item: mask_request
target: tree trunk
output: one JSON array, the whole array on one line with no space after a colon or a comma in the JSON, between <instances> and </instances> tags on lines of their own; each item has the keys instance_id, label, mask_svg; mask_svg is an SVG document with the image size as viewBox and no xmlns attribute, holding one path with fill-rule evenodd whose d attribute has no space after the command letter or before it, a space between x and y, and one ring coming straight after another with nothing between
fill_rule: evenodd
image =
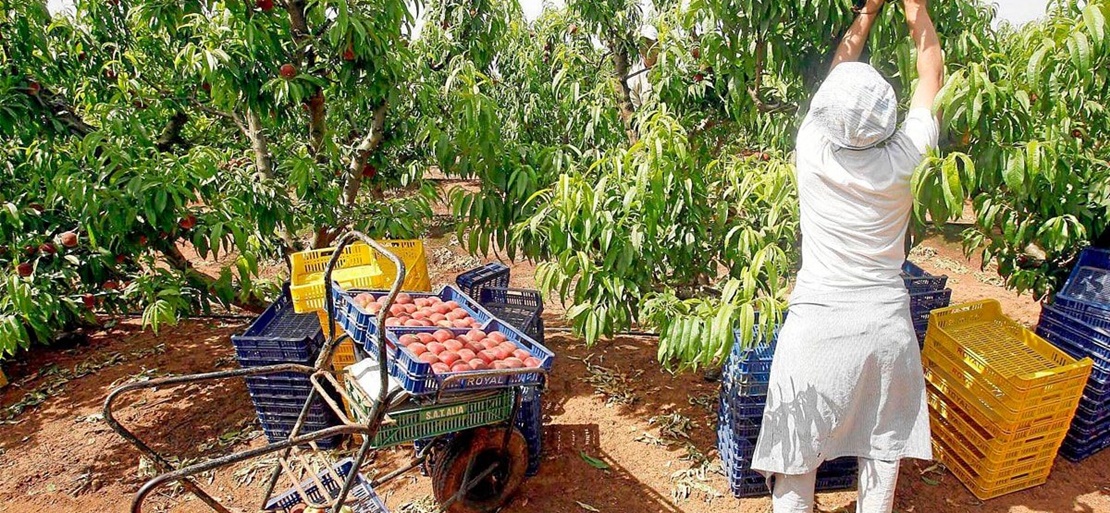
<instances>
[{"instance_id":1,"label":"tree trunk","mask_svg":"<svg viewBox=\"0 0 1110 513\"><path fill-rule=\"evenodd\" d=\"M247 113L247 135L250 140L255 160L255 179L261 182L271 182L275 180L272 163L272 157L268 149L268 141L265 135L261 120L256 111L249 109ZM297 240L285 229L278 229L276 233L282 240L284 245L285 254L301 250L303 245Z\"/></svg>"},{"instance_id":2,"label":"tree trunk","mask_svg":"<svg viewBox=\"0 0 1110 513\"><path fill-rule=\"evenodd\" d=\"M631 101L631 91L627 82L630 66L628 48L618 43L611 43L611 48L615 69L619 84L619 104L620 116L623 122L630 144L635 144L639 139L639 134L634 124L635 110Z\"/></svg>"},{"instance_id":3,"label":"tree trunk","mask_svg":"<svg viewBox=\"0 0 1110 513\"><path fill-rule=\"evenodd\" d=\"M255 162L256 172L255 176L259 181L268 180L273 180L274 176L272 166L272 159L268 149L268 141L264 133L261 120L257 112L250 108L247 113L247 134L250 140Z\"/></svg>"},{"instance_id":4,"label":"tree trunk","mask_svg":"<svg viewBox=\"0 0 1110 513\"><path fill-rule=\"evenodd\" d=\"M191 262L181 253L179 248L171 242L168 246L161 251L168 264L174 268L184 273L189 284L195 288L202 290L210 290L209 287L217 280L195 269ZM233 300L231 305L253 313L262 313L265 309L267 305L258 301L249 301Z\"/></svg>"},{"instance_id":5,"label":"tree trunk","mask_svg":"<svg viewBox=\"0 0 1110 513\"><path fill-rule=\"evenodd\" d=\"M369 131L356 148L354 157L350 165L341 201L343 206L354 206L361 184L363 170L369 157L379 146L384 138L384 131L385 119L389 104L383 100L374 110L373 120Z\"/></svg>"},{"instance_id":6,"label":"tree trunk","mask_svg":"<svg viewBox=\"0 0 1110 513\"><path fill-rule=\"evenodd\" d=\"M370 130L355 148L355 152L342 185L341 205L349 210L356 205L358 194L361 187L363 170L370 155L377 150L384 138L385 123L388 110L388 102L384 100L375 107ZM321 227L316 230L313 238L312 247L321 248L329 246L342 232L344 222L334 228ZM377 188L373 198L381 200L382 196L380 189Z\"/></svg>"}]
</instances>

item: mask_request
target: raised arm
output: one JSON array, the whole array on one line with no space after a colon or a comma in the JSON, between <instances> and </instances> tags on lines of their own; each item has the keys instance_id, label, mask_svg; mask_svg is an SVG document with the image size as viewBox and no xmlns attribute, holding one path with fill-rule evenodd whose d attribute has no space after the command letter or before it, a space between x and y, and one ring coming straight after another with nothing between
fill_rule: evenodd
<instances>
[{"instance_id":1,"label":"raised arm","mask_svg":"<svg viewBox=\"0 0 1110 513\"><path fill-rule=\"evenodd\" d=\"M911 102L911 108L932 108L936 97L943 85L944 62L939 40L937 33L928 11L927 0L905 0L905 12L911 35L917 49L917 69L919 77L919 81Z\"/></svg>"},{"instance_id":2,"label":"raised arm","mask_svg":"<svg viewBox=\"0 0 1110 513\"><path fill-rule=\"evenodd\" d=\"M886 0L866 0L864 7L859 10L859 14L840 43L832 62L830 71L843 62L851 62L858 61L874 23L877 19Z\"/></svg>"}]
</instances>

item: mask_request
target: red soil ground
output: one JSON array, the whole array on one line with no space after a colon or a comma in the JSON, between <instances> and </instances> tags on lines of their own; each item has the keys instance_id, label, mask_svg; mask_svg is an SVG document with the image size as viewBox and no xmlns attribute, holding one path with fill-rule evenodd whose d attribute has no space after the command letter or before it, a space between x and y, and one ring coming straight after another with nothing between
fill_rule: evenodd
<instances>
[{"instance_id":1,"label":"red soil ground","mask_svg":"<svg viewBox=\"0 0 1110 513\"><path fill-rule=\"evenodd\" d=\"M594 511L619 513L676 512L767 512L768 499L733 499L723 476L713 470L717 458L714 436L716 387L695 373L669 375L655 362L652 338L621 337L589 349L567 333L551 333L547 344L559 355L543 410L547 423L546 454L540 475L527 481L505 512L564 513ZM4 366L12 384L0 391L0 407L42 398L0 428L0 511L57 513L127 511L132 495L147 477L138 452L108 428L99 416L104 398L113 385L129 380L236 367L228 336L244 328L248 321L238 320L191 320L155 333L141 331L134 320L91 334L87 342L69 347L37 348ZM188 460L264 445L246 389L240 381L135 394L118 415L160 451ZM984 502L978 501L952 475L925 462L908 462L902 469L896 505L897 512L1008 512L1110 512L1110 450L1077 465L1058 458L1047 485ZM949 274L955 301L998 297L1009 315L1031 325L1040 311L1034 300L1005 291L959 253L958 242L938 235L927 241L917 258L928 271ZM265 472L261 464L245 463L202 477L202 483L220 500L245 512L257 508ZM431 493L429 480L414 472L379 490L393 511L422 512L421 503ZM446 238L430 240L428 250L434 283L443 283L474 262ZM185 493L167 491L148 501L148 511L207 511L203 504ZM854 491L820 495L821 511L854 511ZM410 453L399 449L380 454L365 471L388 470ZM533 267L514 265L514 286L530 286ZM601 471L587 463L581 453L606 461L610 469ZM548 323L558 325L558 304L550 304Z\"/></svg>"}]
</instances>

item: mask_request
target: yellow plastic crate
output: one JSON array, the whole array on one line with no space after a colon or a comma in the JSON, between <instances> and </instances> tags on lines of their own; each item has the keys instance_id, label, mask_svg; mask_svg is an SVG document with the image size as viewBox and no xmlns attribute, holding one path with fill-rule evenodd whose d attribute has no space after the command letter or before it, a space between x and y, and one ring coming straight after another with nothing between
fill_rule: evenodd
<instances>
[{"instance_id":1,"label":"yellow plastic crate","mask_svg":"<svg viewBox=\"0 0 1110 513\"><path fill-rule=\"evenodd\" d=\"M949 383L962 386L971 396L981 401L991 409L997 411L1003 419L1018 419L1024 412L1041 405L1063 401L1075 402L1076 406L1082 395L1087 379L1087 374L1074 375L1066 380L1055 381L1041 387L1008 393L973 370L955 356L936 344L929 344L921 355L923 363L927 369L938 369L949 378Z\"/></svg>"},{"instance_id":2,"label":"yellow plastic crate","mask_svg":"<svg viewBox=\"0 0 1110 513\"><path fill-rule=\"evenodd\" d=\"M944 464L947 469L968 488L971 493L981 500L987 500L1011 493L1041 485L1046 483L1051 470L1052 459L1045 462L1034 462L1030 465L1026 465L1029 469L1023 468L1010 475L981 477L972 465L965 462L940 439L934 435L933 442L934 459Z\"/></svg>"},{"instance_id":3,"label":"yellow plastic crate","mask_svg":"<svg viewBox=\"0 0 1110 513\"><path fill-rule=\"evenodd\" d=\"M985 431L993 436L1010 436L1044 422L1063 418L1070 422L1077 405L1077 400L1064 400L1031 406L1018 414L1004 416L994 400L985 394L976 394L969 390L960 382L945 373L943 369L932 364L930 360L926 359L924 372L927 383L934 387L943 397L946 402L955 405L972 419Z\"/></svg>"},{"instance_id":4,"label":"yellow plastic crate","mask_svg":"<svg viewBox=\"0 0 1110 513\"><path fill-rule=\"evenodd\" d=\"M934 458L944 464L977 497L984 500L1045 483L1051 471L1058 447L1046 447L1039 453L1007 461L1000 464L972 457L966 441L953 434L943 423L938 423L932 434Z\"/></svg>"},{"instance_id":5,"label":"yellow plastic crate","mask_svg":"<svg viewBox=\"0 0 1110 513\"><path fill-rule=\"evenodd\" d=\"M325 269L336 248L321 249L294 253L289 257L292 271L290 291L296 313L306 313L324 309L326 288L323 279ZM374 288L382 282L382 271L375 256L375 252L368 244L354 243L345 248L332 273L332 279L345 288Z\"/></svg>"},{"instance_id":6,"label":"yellow plastic crate","mask_svg":"<svg viewBox=\"0 0 1110 513\"><path fill-rule=\"evenodd\" d=\"M1047 448L1054 452L1063 441L1070 424L1070 416L1064 415L1063 417L1042 422L1010 435L996 436L987 432L954 405L945 402L943 396L929 385L927 389L931 424L935 429L940 424L967 442L970 452L964 455L969 459L983 459L996 464L1041 454Z\"/></svg>"},{"instance_id":7,"label":"yellow plastic crate","mask_svg":"<svg viewBox=\"0 0 1110 513\"><path fill-rule=\"evenodd\" d=\"M424 246L421 240L415 239L413 240L381 240L377 241L399 257L405 265L406 271L406 277L401 290L415 292L428 292L432 290L431 283ZM376 261L381 271L381 274L374 288L385 290L391 287L397 272L396 267L390 259L383 254L375 252Z\"/></svg>"},{"instance_id":8,"label":"yellow plastic crate","mask_svg":"<svg viewBox=\"0 0 1110 513\"><path fill-rule=\"evenodd\" d=\"M320 309L316 311L323 335L326 339L329 335L327 324L327 314L325 309ZM344 329L336 321L334 324L334 333L337 338L344 334Z\"/></svg>"},{"instance_id":9,"label":"yellow plastic crate","mask_svg":"<svg viewBox=\"0 0 1110 513\"><path fill-rule=\"evenodd\" d=\"M348 339L340 343L333 354L332 361L333 368L336 373L341 373L348 367L357 362L356 358L353 341Z\"/></svg>"},{"instance_id":10,"label":"yellow plastic crate","mask_svg":"<svg viewBox=\"0 0 1110 513\"><path fill-rule=\"evenodd\" d=\"M965 363L970 370L997 386L1002 393L1012 396L1020 396L1031 390L1044 389L1054 383L1073 380L1080 375L1085 382L1090 373L1092 362L1089 358L1077 361L1021 325L1003 315L1000 303L996 300L983 300L932 311L930 318L926 346L935 345L955 355Z\"/></svg>"}]
</instances>

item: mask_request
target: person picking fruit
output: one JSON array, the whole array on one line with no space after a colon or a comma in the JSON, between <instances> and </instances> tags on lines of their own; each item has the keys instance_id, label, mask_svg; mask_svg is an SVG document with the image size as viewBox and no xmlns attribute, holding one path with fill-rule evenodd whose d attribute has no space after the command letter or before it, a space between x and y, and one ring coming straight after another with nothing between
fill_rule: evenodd
<instances>
[{"instance_id":1,"label":"person picking fruit","mask_svg":"<svg viewBox=\"0 0 1110 513\"><path fill-rule=\"evenodd\" d=\"M943 83L943 60L938 36L929 15L926 0L904 0L905 13L917 52L918 81L906 119L897 126L898 102L892 87L873 67L857 60L886 0L867 0L835 53L830 74L817 91L797 136L797 180L801 214L802 264L790 302L789 314L779 334L762 425L751 467L769 477L775 513L813 512L816 471L822 462L842 457L860 458L858 513L891 513L901 458L932 459L928 413L920 354L911 319L909 297L900 274L906 255L904 244L912 207L911 176L929 149L937 146L939 127L932 106Z\"/></svg>"}]
</instances>

